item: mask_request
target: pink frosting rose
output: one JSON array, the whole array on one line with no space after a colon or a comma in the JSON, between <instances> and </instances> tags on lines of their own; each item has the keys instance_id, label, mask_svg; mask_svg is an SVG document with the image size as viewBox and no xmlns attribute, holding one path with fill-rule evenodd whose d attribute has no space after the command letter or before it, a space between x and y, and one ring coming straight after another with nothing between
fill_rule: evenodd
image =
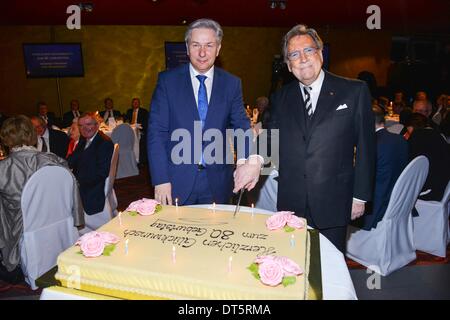
<instances>
[{"instance_id":1,"label":"pink frosting rose","mask_svg":"<svg viewBox=\"0 0 450 320\"><path fill-rule=\"evenodd\" d=\"M293 227L291 228L301 229L305 227L305 223L303 219L299 217L294 215L290 215L287 221L288 226Z\"/></svg>"},{"instance_id":2,"label":"pink frosting rose","mask_svg":"<svg viewBox=\"0 0 450 320\"><path fill-rule=\"evenodd\" d=\"M256 258L254 262L258 264L265 263L263 262L270 261L274 261L275 258L272 256L268 255L266 256L260 256Z\"/></svg>"},{"instance_id":3,"label":"pink frosting rose","mask_svg":"<svg viewBox=\"0 0 450 320\"><path fill-rule=\"evenodd\" d=\"M258 272L262 283L271 286L276 286L281 283L283 278L284 274L283 270L279 263L272 261L269 260L259 265L259 270Z\"/></svg>"},{"instance_id":4,"label":"pink frosting rose","mask_svg":"<svg viewBox=\"0 0 450 320\"><path fill-rule=\"evenodd\" d=\"M100 236L106 243L111 244L115 244L119 242L120 240L121 239L117 236L111 233L107 232L98 232L98 233Z\"/></svg>"},{"instance_id":5,"label":"pink frosting rose","mask_svg":"<svg viewBox=\"0 0 450 320\"><path fill-rule=\"evenodd\" d=\"M283 270L285 276L296 276L302 274L303 272L299 265L289 258L282 256L278 256L280 257L275 257L275 262L277 262Z\"/></svg>"},{"instance_id":6,"label":"pink frosting rose","mask_svg":"<svg viewBox=\"0 0 450 320\"><path fill-rule=\"evenodd\" d=\"M101 256L103 252L105 247L105 242L101 236L93 235L95 236L87 237L80 243L81 250L84 256L89 257L96 257Z\"/></svg>"},{"instance_id":7,"label":"pink frosting rose","mask_svg":"<svg viewBox=\"0 0 450 320\"><path fill-rule=\"evenodd\" d=\"M275 214L271 216L266 220L266 225L269 230L276 230L280 229L284 227L286 223L286 215L282 214Z\"/></svg>"},{"instance_id":8,"label":"pink frosting rose","mask_svg":"<svg viewBox=\"0 0 450 320\"><path fill-rule=\"evenodd\" d=\"M144 198L143 199L135 201L130 204L126 210L127 211L135 211L142 215L151 215L155 212L157 204L161 204L157 201L152 199L148 199Z\"/></svg>"},{"instance_id":9,"label":"pink frosting rose","mask_svg":"<svg viewBox=\"0 0 450 320\"><path fill-rule=\"evenodd\" d=\"M90 238L95 237L100 237L100 235L97 231L94 231L87 233L82 236L77 240L76 245L79 245L83 242Z\"/></svg>"}]
</instances>

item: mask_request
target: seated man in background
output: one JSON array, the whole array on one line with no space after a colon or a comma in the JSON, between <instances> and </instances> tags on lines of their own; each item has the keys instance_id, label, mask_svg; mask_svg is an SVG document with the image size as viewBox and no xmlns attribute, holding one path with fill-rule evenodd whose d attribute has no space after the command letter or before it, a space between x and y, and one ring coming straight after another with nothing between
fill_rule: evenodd
<instances>
[{"instance_id":1,"label":"seated man in background","mask_svg":"<svg viewBox=\"0 0 450 320\"><path fill-rule=\"evenodd\" d=\"M55 130L50 128L46 126L44 121L41 117L31 116L31 121L36 131L37 135L37 147L38 151L47 152L51 152L62 158L65 158L67 152L69 141L68 135L59 130Z\"/></svg>"},{"instance_id":2,"label":"seated man in background","mask_svg":"<svg viewBox=\"0 0 450 320\"><path fill-rule=\"evenodd\" d=\"M62 125L64 129L71 126L74 121L78 119L78 118L82 113L79 109L79 101L75 99L71 99L70 106L71 110L63 114L63 123Z\"/></svg>"},{"instance_id":3,"label":"seated man in background","mask_svg":"<svg viewBox=\"0 0 450 320\"><path fill-rule=\"evenodd\" d=\"M2 144L10 148L10 153L8 157L0 162L0 279L12 283L16 283L21 281L23 276L20 266L20 249L19 245L23 232L23 224L21 206L21 201L22 191L29 178L39 169L46 166L59 166L67 168L67 162L51 153L44 153L40 152L34 147L37 138L35 129L29 118L22 115L8 118L4 123L0 131L0 139ZM84 220L82 207L78 197L74 195L74 222L75 226L80 226L84 224ZM73 182L76 187L75 177Z\"/></svg>"},{"instance_id":4,"label":"seated man in background","mask_svg":"<svg viewBox=\"0 0 450 320\"><path fill-rule=\"evenodd\" d=\"M81 136L77 145L72 154L68 157L69 167L73 169L73 172L79 183L79 189L84 209L87 215L92 215L103 211L105 204L105 192L104 194L105 181L109 174L111 160L113 152L114 146L109 137L99 130L99 122L101 121L94 112L86 112L78 120L78 124Z\"/></svg>"},{"instance_id":5,"label":"seated man in background","mask_svg":"<svg viewBox=\"0 0 450 320\"><path fill-rule=\"evenodd\" d=\"M112 99L108 97L104 100L104 104L105 110L100 112L100 117L103 118L103 122L107 124L111 118L116 122L122 117L121 113L119 111L112 109L114 108Z\"/></svg>"},{"instance_id":6,"label":"seated man in background","mask_svg":"<svg viewBox=\"0 0 450 320\"><path fill-rule=\"evenodd\" d=\"M408 139L409 147L409 158L411 160L420 155L426 156L429 161L429 170L427 178L423 187L422 192L427 193L419 196L420 199L427 200L441 201L447 184L450 179L450 146L439 132L431 127L429 119L421 114L413 113L408 129L410 133L410 138Z\"/></svg>"},{"instance_id":7,"label":"seated man in background","mask_svg":"<svg viewBox=\"0 0 450 320\"><path fill-rule=\"evenodd\" d=\"M369 203L364 215L360 218L355 220L353 224L365 230L369 230L376 227L383 218L389 202L392 190L398 178L408 163L408 145L401 135L388 132L385 128L385 123L384 112L380 107L374 106L372 108L375 118L376 142L377 146L376 155L376 166L375 185L373 198L373 202Z\"/></svg>"},{"instance_id":8,"label":"seated man in background","mask_svg":"<svg viewBox=\"0 0 450 320\"><path fill-rule=\"evenodd\" d=\"M131 104L132 108L128 109L126 113L125 120L132 125L140 124L140 128L139 129L141 134L139 142L139 163L147 163L147 156L146 141L148 122L148 111L145 109L140 107L141 103L139 98L133 98Z\"/></svg>"},{"instance_id":9,"label":"seated man in background","mask_svg":"<svg viewBox=\"0 0 450 320\"><path fill-rule=\"evenodd\" d=\"M58 125L55 114L53 112L49 112L48 109L48 107L46 103L41 101L37 103L38 111L38 112L37 116L43 119L46 124L49 128L52 128L53 125L58 126Z\"/></svg>"}]
</instances>

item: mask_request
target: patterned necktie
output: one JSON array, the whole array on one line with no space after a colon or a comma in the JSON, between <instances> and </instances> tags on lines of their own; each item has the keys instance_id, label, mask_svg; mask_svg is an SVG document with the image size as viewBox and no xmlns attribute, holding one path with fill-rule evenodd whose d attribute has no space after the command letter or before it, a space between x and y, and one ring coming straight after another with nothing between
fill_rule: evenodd
<instances>
[{"instance_id":1,"label":"patterned necktie","mask_svg":"<svg viewBox=\"0 0 450 320\"><path fill-rule=\"evenodd\" d=\"M48 150L47 145L44 138L42 136L40 137L42 144L42 146L41 151L43 152L47 152Z\"/></svg>"},{"instance_id":2,"label":"patterned necktie","mask_svg":"<svg viewBox=\"0 0 450 320\"><path fill-rule=\"evenodd\" d=\"M202 126L203 128L205 122L208 109L208 104L207 93L205 83L205 81L207 77L203 75L198 75L196 76L200 82L200 84L198 92L198 111L200 119L202 122Z\"/></svg>"},{"instance_id":3,"label":"patterned necktie","mask_svg":"<svg viewBox=\"0 0 450 320\"><path fill-rule=\"evenodd\" d=\"M303 87L304 91L305 101L304 101L307 114L309 119L311 118L313 113L312 106L311 96L310 93L312 89L313 88L305 86Z\"/></svg>"},{"instance_id":4,"label":"patterned necktie","mask_svg":"<svg viewBox=\"0 0 450 320\"><path fill-rule=\"evenodd\" d=\"M200 84L198 92L198 109L199 117L201 121L203 129L205 122L208 109L208 104L207 93L205 83L205 81L207 77L204 75L198 75L196 76L200 83ZM203 165L205 164L204 157L203 158L203 153L202 151L200 163Z\"/></svg>"},{"instance_id":5,"label":"patterned necktie","mask_svg":"<svg viewBox=\"0 0 450 320\"><path fill-rule=\"evenodd\" d=\"M136 124L137 120L137 117L138 109L134 109L133 112L131 124Z\"/></svg>"}]
</instances>

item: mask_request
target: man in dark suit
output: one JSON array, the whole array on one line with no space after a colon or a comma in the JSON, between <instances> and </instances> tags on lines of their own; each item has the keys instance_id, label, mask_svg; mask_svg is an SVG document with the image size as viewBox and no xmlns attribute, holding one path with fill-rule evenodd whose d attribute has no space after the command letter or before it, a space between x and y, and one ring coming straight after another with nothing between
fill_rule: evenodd
<instances>
[{"instance_id":1,"label":"man in dark suit","mask_svg":"<svg viewBox=\"0 0 450 320\"><path fill-rule=\"evenodd\" d=\"M104 194L105 181L109 174L111 160L113 152L114 146L109 137L99 131L99 120L94 112L86 112L78 120L81 136L78 144L74 151L68 158L69 167L73 169L73 172L79 183L80 187L80 194L85 212L89 215L92 215L103 211L105 204L105 192Z\"/></svg>"},{"instance_id":2,"label":"man in dark suit","mask_svg":"<svg viewBox=\"0 0 450 320\"><path fill-rule=\"evenodd\" d=\"M371 200L372 195L375 157L375 136L370 94L366 84L362 81L343 78L322 70L323 58L322 53L323 43L315 30L298 24L285 35L283 43L283 53L290 72L294 74L298 81L291 82L274 94L271 100L271 118L268 128L279 129L279 172L277 206L278 210L289 210L307 219L309 225L317 229L333 243L340 251L345 252L346 231L349 221L358 217L364 213L365 202Z\"/></svg>"},{"instance_id":3,"label":"man in dark suit","mask_svg":"<svg viewBox=\"0 0 450 320\"><path fill-rule=\"evenodd\" d=\"M37 103L38 111L38 116L44 120L46 124L49 128L52 128L53 125L58 126L59 124L54 113L48 111L48 107L46 103L42 101L41 101Z\"/></svg>"},{"instance_id":4,"label":"man in dark suit","mask_svg":"<svg viewBox=\"0 0 450 320\"><path fill-rule=\"evenodd\" d=\"M31 117L31 122L32 122L37 134L37 150L44 152L51 152L64 159L65 159L67 153L69 142L69 138L67 134L59 130L55 130L51 128L47 127L46 122L40 117L35 116Z\"/></svg>"},{"instance_id":5,"label":"man in dark suit","mask_svg":"<svg viewBox=\"0 0 450 320\"><path fill-rule=\"evenodd\" d=\"M79 119L78 118L82 113L83 112L79 110L79 101L75 99L72 99L70 103L70 106L71 110L63 114L63 127L66 128L70 127L75 119Z\"/></svg>"},{"instance_id":6,"label":"man in dark suit","mask_svg":"<svg viewBox=\"0 0 450 320\"><path fill-rule=\"evenodd\" d=\"M109 118L114 118L115 122L116 121L122 116L120 112L121 111L114 110L113 101L112 99L108 97L104 101L105 110L100 112L100 116L106 124L107 123Z\"/></svg>"},{"instance_id":7,"label":"man in dark suit","mask_svg":"<svg viewBox=\"0 0 450 320\"><path fill-rule=\"evenodd\" d=\"M376 155L376 166L375 185L373 198L373 202L369 202L365 214L360 218L355 220L353 224L365 230L370 230L375 227L383 218L389 202L392 190L398 178L408 163L408 143L401 135L397 134L391 133L385 129L385 124L384 111L377 105L372 108L375 118L376 142L377 146Z\"/></svg>"},{"instance_id":8,"label":"man in dark suit","mask_svg":"<svg viewBox=\"0 0 450 320\"><path fill-rule=\"evenodd\" d=\"M213 65L220 51L223 32L218 22L207 19L198 19L189 26L185 37L190 63L159 74L157 85L152 97L148 138L148 156L152 181L155 186L155 199L165 204L171 204L173 198L178 198L180 205L208 203L228 203L232 192L233 164L226 164L226 153L227 143L225 131L229 128L248 130L251 126L243 107L241 84L240 79ZM194 139L198 139L198 132L205 132L210 129L221 133L223 145L223 156L215 163L204 151L210 142L199 142L199 148L195 148ZM184 155L188 154L189 159L181 163L174 159L172 152L179 143L170 139L173 133L188 133L190 137L189 150L183 150Z\"/></svg>"},{"instance_id":9,"label":"man in dark suit","mask_svg":"<svg viewBox=\"0 0 450 320\"><path fill-rule=\"evenodd\" d=\"M139 125L140 127L139 129L141 134L139 142L139 164L147 163L147 139L148 117L148 111L145 109L140 107L140 98L133 98L131 104L132 108L128 109L126 113L125 120L129 122L132 125Z\"/></svg>"}]
</instances>

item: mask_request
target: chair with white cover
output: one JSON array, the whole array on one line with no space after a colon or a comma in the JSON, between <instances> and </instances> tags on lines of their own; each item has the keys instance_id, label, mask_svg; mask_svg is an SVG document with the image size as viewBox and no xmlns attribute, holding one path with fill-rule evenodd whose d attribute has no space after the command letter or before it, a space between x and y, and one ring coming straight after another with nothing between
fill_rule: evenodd
<instances>
[{"instance_id":1,"label":"chair with white cover","mask_svg":"<svg viewBox=\"0 0 450 320\"><path fill-rule=\"evenodd\" d=\"M34 281L56 265L58 255L76 242L78 238L78 231L74 224L72 213L74 202L74 194L77 192L73 177L67 169L57 166L45 166L36 171L29 179L24 187L21 198L21 204L23 220L23 234L20 243L21 267L27 283L31 286L33 290L38 289Z\"/></svg>"},{"instance_id":2,"label":"chair with white cover","mask_svg":"<svg viewBox=\"0 0 450 320\"><path fill-rule=\"evenodd\" d=\"M404 125L399 123L396 123L390 126L386 127L386 130L392 133L396 134L400 134L404 127Z\"/></svg>"},{"instance_id":3,"label":"chair with white cover","mask_svg":"<svg viewBox=\"0 0 450 320\"><path fill-rule=\"evenodd\" d=\"M385 214L382 220L378 223L376 228L369 231L364 230L351 226L348 227L347 242L347 257L385 276L402 267L416 259L416 254L413 239L413 233L412 210L422 187L428 174L429 162L425 156L418 156L410 162L400 175L393 188Z\"/></svg>"},{"instance_id":4,"label":"chair with white cover","mask_svg":"<svg viewBox=\"0 0 450 320\"><path fill-rule=\"evenodd\" d=\"M134 151L135 139L136 139L134 131L129 124L123 123L114 128L112 132L111 137L112 141L120 145L119 159L117 173L117 179L122 178L139 175L139 171L137 165L136 157Z\"/></svg>"},{"instance_id":5,"label":"chair with white cover","mask_svg":"<svg viewBox=\"0 0 450 320\"><path fill-rule=\"evenodd\" d=\"M416 249L434 255L442 257L446 257L446 249L447 245L450 241L449 217L450 211L450 181L449 181L445 190L443 197L441 201L426 201L418 199L415 206L418 212L419 216L413 217L414 233L414 242Z\"/></svg>"},{"instance_id":6,"label":"chair with white cover","mask_svg":"<svg viewBox=\"0 0 450 320\"><path fill-rule=\"evenodd\" d=\"M255 207L271 211L272 212L277 212L277 200L278 180L277 182L278 174L278 170L273 169L269 175L260 177L260 180L253 190L251 191L255 196Z\"/></svg>"},{"instance_id":7,"label":"chair with white cover","mask_svg":"<svg viewBox=\"0 0 450 320\"><path fill-rule=\"evenodd\" d=\"M85 214L85 226L80 232L81 235L85 234L92 231L96 230L108 222L118 214L117 208L118 204L117 199L115 192L113 188L117 172L118 165L119 153L120 148L118 144L114 144L114 148L112 156L109 174L105 181L105 205L103 211L90 215Z\"/></svg>"}]
</instances>

